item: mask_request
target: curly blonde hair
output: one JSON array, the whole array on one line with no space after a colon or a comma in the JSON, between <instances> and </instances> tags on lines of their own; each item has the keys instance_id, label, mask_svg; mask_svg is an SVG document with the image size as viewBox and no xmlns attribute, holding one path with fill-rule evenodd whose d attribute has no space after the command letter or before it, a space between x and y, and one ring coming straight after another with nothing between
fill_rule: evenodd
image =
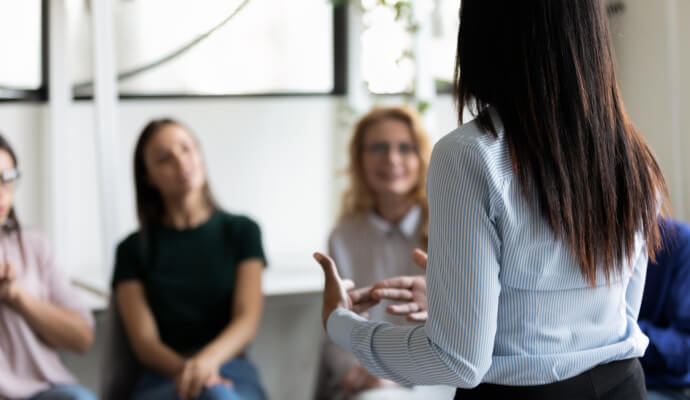
<instances>
[{"instance_id":1,"label":"curly blonde hair","mask_svg":"<svg viewBox=\"0 0 690 400\"><path fill-rule=\"evenodd\" d=\"M422 124L420 116L416 111L407 106L377 106L372 109L357 122L349 146L349 164L347 170L349 178L349 186L343 194L339 221L356 214L371 210L375 204L375 197L373 192L366 182L363 167L364 138L367 131L373 124L385 120L396 120L405 123L409 128L416 146L420 164L418 180L414 188L410 191L409 196L412 202L421 207L423 228L422 237L422 246L426 247L428 243L428 206L426 194L426 178L431 152L431 145L429 137Z\"/></svg>"}]
</instances>

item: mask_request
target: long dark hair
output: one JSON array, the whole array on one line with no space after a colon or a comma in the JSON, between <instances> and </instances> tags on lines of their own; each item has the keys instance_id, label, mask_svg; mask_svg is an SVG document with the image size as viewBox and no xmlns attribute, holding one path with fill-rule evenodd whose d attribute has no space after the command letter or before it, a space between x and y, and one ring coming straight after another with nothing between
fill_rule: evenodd
<instances>
[{"instance_id":1,"label":"long dark hair","mask_svg":"<svg viewBox=\"0 0 690 400\"><path fill-rule=\"evenodd\" d=\"M8 214L7 221L3 224L2 229L3 231L8 233L12 232L16 232L19 244L20 251L22 258L25 258L24 248L22 238L22 229L13 204ZM0 134L0 150L4 150L9 154L14 164L14 168L18 168L18 161L15 152L10 144L2 134Z\"/></svg>"},{"instance_id":2,"label":"long dark hair","mask_svg":"<svg viewBox=\"0 0 690 400\"><path fill-rule=\"evenodd\" d=\"M145 162L145 150L148 143L153 136L164 127L170 125L176 125L181 127L193 136L192 132L184 125L178 121L171 118L153 119L145 126L140 135L136 144L134 156L134 173L137 213L141 231L146 232L153 225L161 222L166 212L164 201L158 189L153 186L149 183L148 172ZM218 207L207 180L203 189L205 199L210 207L214 209L218 209Z\"/></svg>"},{"instance_id":3,"label":"long dark hair","mask_svg":"<svg viewBox=\"0 0 690 400\"><path fill-rule=\"evenodd\" d=\"M595 286L598 264L608 278L622 269L624 256L629 262L633 255L636 233L641 231L647 241L651 259L661 242L656 217L660 204L667 204L668 193L661 171L651 151L626 114L620 95L614 69L614 58L606 13L600 0L532 0L526 1L462 0L455 74L455 96L458 103L460 122L465 106L470 107L484 130L493 135L498 136L488 111L493 106L503 122L504 134L510 149L514 170L526 194L536 193L541 213L546 219L557 237L570 246L584 277Z\"/></svg>"}]
</instances>

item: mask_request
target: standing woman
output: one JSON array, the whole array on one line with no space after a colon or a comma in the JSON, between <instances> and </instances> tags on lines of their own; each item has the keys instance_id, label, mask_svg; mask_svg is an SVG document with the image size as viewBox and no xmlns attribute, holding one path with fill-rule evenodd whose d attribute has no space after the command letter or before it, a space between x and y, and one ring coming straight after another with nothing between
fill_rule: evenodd
<instances>
[{"instance_id":1,"label":"standing woman","mask_svg":"<svg viewBox=\"0 0 690 400\"><path fill-rule=\"evenodd\" d=\"M57 350L65 349L84 354L93 344L93 319L90 313L78 300L67 279L54 263L48 245L38 231L21 228L15 209L14 197L17 180L20 176L14 151L4 137L0 136L0 371L0 399L58 400L95 400L95 395L77 383L60 361Z\"/></svg>"},{"instance_id":2,"label":"standing woman","mask_svg":"<svg viewBox=\"0 0 690 400\"><path fill-rule=\"evenodd\" d=\"M428 318L426 326L402 327L364 320L348 310L352 305L329 257L316 255L327 275L323 319L332 340L355 355L373 375L408 384L445 384L457 386L457 399L491 398L646 399L643 374L637 358L644 354L648 340L637 325L648 255L652 257L660 241L656 218L667 192L663 176L648 146L627 117L617 85L607 16L600 0L537 0L531 1L463 0L457 53L456 92L460 115L467 104L476 112L478 118L444 137L433 149L428 179L430 218L429 256L427 270Z\"/></svg>"},{"instance_id":3,"label":"standing woman","mask_svg":"<svg viewBox=\"0 0 690 400\"><path fill-rule=\"evenodd\" d=\"M431 150L430 141L417 112L405 106L374 107L357 122L349 147L349 187L344 193L340 218L329 239L329 251L336 262L340 276L362 286L369 286L384 279L400 275L418 275L423 271L411 260L410 255L415 248L426 248L428 220L428 208L426 198L426 176ZM418 398L430 394L421 389L410 390L370 374L350 355L328 340L324 347L315 398L332 400L354 398L361 394L368 399L397 397L401 399ZM405 324L405 319L386 312L387 304L382 302L367 310L370 320ZM372 389L384 389L375 394Z\"/></svg>"},{"instance_id":4,"label":"standing woman","mask_svg":"<svg viewBox=\"0 0 690 400\"><path fill-rule=\"evenodd\" d=\"M134 164L137 205L140 229L120 243L117 250L113 285L118 306L129 341L136 356L145 367L133 394L133 399L265 399L256 370L246 358L244 351L256 334L262 311L261 277L265 262L258 225L246 217L227 213L219 209L212 197L198 143L189 130L173 119L151 121L143 130L136 145Z\"/></svg>"}]
</instances>

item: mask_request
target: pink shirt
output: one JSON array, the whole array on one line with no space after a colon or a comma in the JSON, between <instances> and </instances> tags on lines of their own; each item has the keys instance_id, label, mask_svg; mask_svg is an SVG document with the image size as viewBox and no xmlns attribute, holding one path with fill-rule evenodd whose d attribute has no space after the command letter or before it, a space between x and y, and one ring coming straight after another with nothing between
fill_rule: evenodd
<instances>
[{"instance_id":1,"label":"pink shirt","mask_svg":"<svg viewBox=\"0 0 690 400\"><path fill-rule=\"evenodd\" d=\"M74 383L75 379L62 364L55 350L42 340L22 316L6 303L0 301L0 398L16 399L29 397L49 388L52 383ZM36 230L22 230L25 257L23 261L16 233L0 232L0 262L12 262L17 268L18 276L17 281L25 289L34 295L53 304L79 312L93 328L93 318L89 311L79 303L67 279L55 266L48 245Z\"/></svg>"}]
</instances>

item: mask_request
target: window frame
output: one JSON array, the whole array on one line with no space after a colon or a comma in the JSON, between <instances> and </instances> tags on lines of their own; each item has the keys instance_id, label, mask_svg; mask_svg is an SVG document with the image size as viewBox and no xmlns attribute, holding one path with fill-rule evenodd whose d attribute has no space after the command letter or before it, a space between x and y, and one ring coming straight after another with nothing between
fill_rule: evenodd
<instances>
[{"instance_id":1,"label":"window frame","mask_svg":"<svg viewBox=\"0 0 690 400\"><path fill-rule=\"evenodd\" d=\"M22 88L13 89L9 88L0 90L6 93L12 94L7 97L0 97L0 103L44 102L48 101L49 74L49 51L48 47L49 39L48 37L49 33L49 0L41 0L41 30L40 35L41 61L41 85L36 89L20 89Z\"/></svg>"},{"instance_id":2,"label":"window frame","mask_svg":"<svg viewBox=\"0 0 690 400\"><path fill-rule=\"evenodd\" d=\"M181 99L185 100L194 99L217 99L240 98L264 98L287 97L308 97L331 96L341 96L346 94L347 78L347 9L346 5L333 5L333 30L331 34L333 46L333 87L330 91L316 92L265 92L238 94L204 94L182 93L138 94L119 92L118 96L119 100L170 100ZM73 95L73 100L78 101L93 101L93 95Z\"/></svg>"},{"instance_id":3,"label":"window frame","mask_svg":"<svg viewBox=\"0 0 690 400\"><path fill-rule=\"evenodd\" d=\"M333 87L331 91L317 92L274 92L239 94L196 94L180 93L158 94L135 94L120 92L118 96L119 100L204 99L242 98L287 97L341 96L346 94L347 82L347 10L345 5L333 5L333 30L332 34L333 50ZM43 103L49 101L49 42L50 0L41 0L41 75L42 85L37 89L10 89L6 91L14 93L11 97L0 97L0 103L38 102ZM93 101L93 95L73 95L73 100L80 101Z\"/></svg>"},{"instance_id":4,"label":"window frame","mask_svg":"<svg viewBox=\"0 0 690 400\"><path fill-rule=\"evenodd\" d=\"M333 50L333 87L331 91L317 92L287 92L239 94L189 94L185 93L155 94L141 94L119 93L119 99L124 100L194 99L252 98L273 97L304 97L327 96L343 96L347 94L347 80L348 76L347 65L347 38L348 22L347 2L333 5L333 30L332 34ZM41 0L41 73L42 85L37 89L9 89L5 91L15 93L10 97L0 97L0 103L45 102L49 100L49 24L50 0ZM614 2L606 6L609 16L625 11L624 3ZM89 95L73 95L73 99L79 101L88 101L94 98ZM411 93L403 92L388 94L375 94L384 97L390 96L411 95ZM452 91L450 87L439 89L438 94L447 94Z\"/></svg>"}]
</instances>

